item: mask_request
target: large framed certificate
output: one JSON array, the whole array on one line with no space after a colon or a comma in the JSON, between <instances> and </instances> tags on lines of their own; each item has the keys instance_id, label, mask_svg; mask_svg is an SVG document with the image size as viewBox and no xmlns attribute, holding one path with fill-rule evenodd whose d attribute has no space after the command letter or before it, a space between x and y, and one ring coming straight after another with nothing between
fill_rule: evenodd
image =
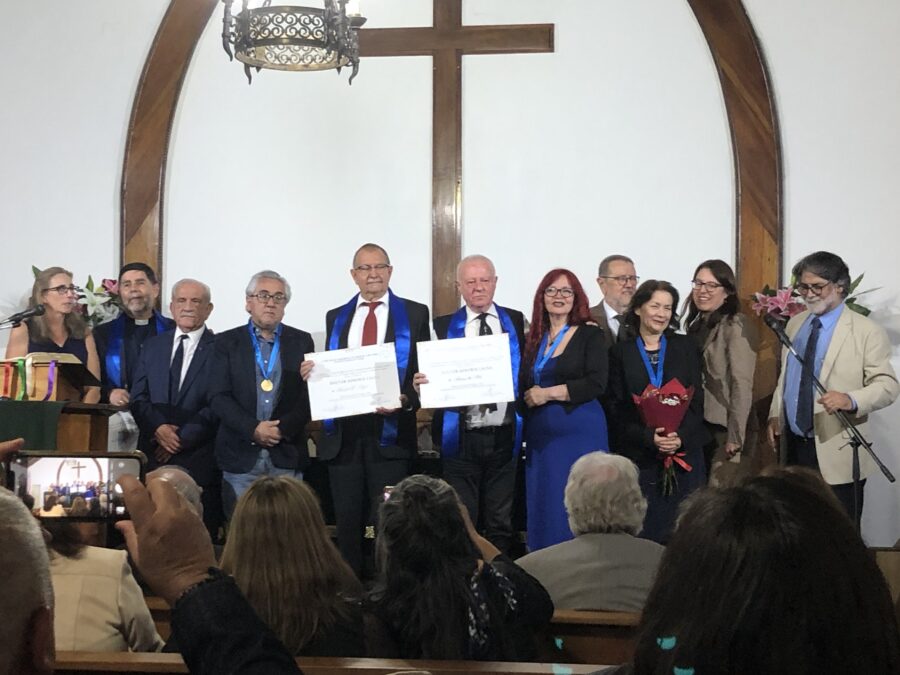
<instances>
[{"instance_id":1,"label":"large framed certificate","mask_svg":"<svg viewBox=\"0 0 900 675\"><path fill-rule=\"evenodd\" d=\"M428 383L420 386L420 401L423 408L445 408L513 401L515 399L508 334L502 333L497 335L429 341L417 343L419 371L427 376Z\"/></svg>"},{"instance_id":2,"label":"large framed certificate","mask_svg":"<svg viewBox=\"0 0 900 675\"><path fill-rule=\"evenodd\" d=\"M383 344L306 354L304 359L313 361L315 365L307 382L312 420L319 420L344 417L375 412L377 408L395 409L401 407L399 382L395 350L392 342Z\"/></svg>"}]
</instances>

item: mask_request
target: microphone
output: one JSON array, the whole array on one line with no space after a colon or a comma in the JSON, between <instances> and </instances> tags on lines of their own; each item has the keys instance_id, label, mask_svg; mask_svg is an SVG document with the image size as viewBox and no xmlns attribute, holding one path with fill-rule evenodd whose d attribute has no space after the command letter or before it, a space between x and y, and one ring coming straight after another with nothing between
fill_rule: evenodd
<instances>
[{"instance_id":1,"label":"microphone","mask_svg":"<svg viewBox=\"0 0 900 675\"><path fill-rule=\"evenodd\" d=\"M797 355L794 349L791 341L785 332L783 322L774 315L770 313L764 314L763 321L768 327L773 330L781 343L792 353L796 356Z\"/></svg>"},{"instance_id":2,"label":"microphone","mask_svg":"<svg viewBox=\"0 0 900 675\"><path fill-rule=\"evenodd\" d=\"M1 322L0 323L6 323L19 324L25 319L35 316L40 316L45 314L45 308L43 304L39 304L34 307L26 309L20 312L14 314Z\"/></svg>"}]
</instances>

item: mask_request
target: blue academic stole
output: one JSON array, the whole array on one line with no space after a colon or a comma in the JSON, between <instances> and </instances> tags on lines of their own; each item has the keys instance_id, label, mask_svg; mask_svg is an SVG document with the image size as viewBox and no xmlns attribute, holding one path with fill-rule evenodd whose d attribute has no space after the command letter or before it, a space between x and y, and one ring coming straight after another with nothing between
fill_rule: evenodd
<instances>
[{"instance_id":1,"label":"blue academic stole","mask_svg":"<svg viewBox=\"0 0 900 675\"><path fill-rule=\"evenodd\" d=\"M516 400L519 396L519 384L518 380L521 358L519 343L514 325L506 311L495 304L503 332L509 335L509 344L511 363L511 373L513 380L513 388ZM442 437L442 456L446 458L458 456L459 450L460 421L461 415L460 411L448 409L443 412ZM451 317L447 333L447 339L464 338L467 314L465 305ZM515 428L514 455L518 456L521 446L523 422L520 414L515 412Z\"/></svg>"},{"instance_id":2,"label":"blue academic stole","mask_svg":"<svg viewBox=\"0 0 900 675\"><path fill-rule=\"evenodd\" d=\"M394 347L396 356L399 381L401 385L405 380L409 361L411 346L411 336L408 315L403 300L396 296L388 289L388 297L389 316L393 322L394 334ZM340 308L334 322L326 350L332 351L340 348L339 341L345 327L356 311L359 294L356 294L347 304ZM380 442L381 447L396 445L398 432L398 412L388 416L384 416L383 426ZM336 431L335 419L325 419L323 423L326 433L332 436Z\"/></svg>"},{"instance_id":3,"label":"blue academic stole","mask_svg":"<svg viewBox=\"0 0 900 675\"><path fill-rule=\"evenodd\" d=\"M124 388L122 372L122 360L124 353L124 331L126 316L123 312L115 319L111 323L109 338L105 360L107 378L111 383L113 388ZM153 314L156 326L156 335L160 334L168 330L162 316L154 310Z\"/></svg>"}]
</instances>

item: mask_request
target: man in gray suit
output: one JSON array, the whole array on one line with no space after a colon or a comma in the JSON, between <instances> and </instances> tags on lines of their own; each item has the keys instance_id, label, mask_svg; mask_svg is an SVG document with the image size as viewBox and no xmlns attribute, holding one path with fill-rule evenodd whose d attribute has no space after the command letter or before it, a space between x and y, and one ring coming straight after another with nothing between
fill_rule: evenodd
<instances>
[{"instance_id":1,"label":"man in gray suit","mask_svg":"<svg viewBox=\"0 0 900 675\"><path fill-rule=\"evenodd\" d=\"M639 487L637 467L625 457L599 452L592 452L578 459L570 471L564 497L569 523L574 539L528 554L515 562L540 581L549 593L557 609L581 609L641 612L665 548L657 543L636 537L642 526L648 505Z\"/></svg>"},{"instance_id":2,"label":"man in gray suit","mask_svg":"<svg viewBox=\"0 0 900 675\"><path fill-rule=\"evenodd\" d=\"M599 266L597 282L604 297L601 302L590 308L592 319L602 328L608 346L612 346L617 340L626 335L624 324L620 320L626 313L637 286L638 281L633 260L625 255L613 254L603 259Z\"/></svg>"}]
</instances>

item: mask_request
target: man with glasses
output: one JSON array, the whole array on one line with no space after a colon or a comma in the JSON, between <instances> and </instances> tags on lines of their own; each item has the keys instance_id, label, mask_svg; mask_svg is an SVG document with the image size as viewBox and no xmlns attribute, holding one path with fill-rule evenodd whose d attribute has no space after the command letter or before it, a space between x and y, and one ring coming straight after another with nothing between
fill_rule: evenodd
<instances>
[{"instance_id":1,"label":"man with glasses","mask_svg":"<svg viewBox=\"0 0 900 675\"><path fill-rule=\"evenodd\" d=\"M121 268L118 278L118 290L124 311L117 318L97 327L94 332L101 368L101 401L117 406L128 406L130 402L130 392L135 379L141 346L148 338L174 328L174 321L161 315L155 308L161 290L155 271L144 263L137 262L127 264ZM138 428L130 412L124 411L110 417L108 450L113 451L130 451L136 449L138 440Z\"/></svg>"},{"instance_id":2,"label":"man with glasses","mask_svg":"<svg viewBox=\"0 0 900 675\"><path fill-rule=\"evenodd\" d=\"M406 476L417 449L416 411L419 405L412 378L418 369L416 343L430 339L429 311L426 306L394 295L389 286L392 270L387 252L378 244L366 243L355 252L350 275L360 291L347 303L326 313L327 350L352 348L389 342L394 343L397 358L402 407L396 410L380 409L375 413L327 421L316 455L327 463L330 487L334 503L338 546L345 559L359 577L363 572L363 539L366 528L374 523L385 485L394 485ZM303 378L309 378L315 364L308 360L302 366Z\"/></svg>"},{"instance_id":3,"label":"man with glasses","mask_svg":"<svg viewBox=\"0 0 900 675\"><path fill-rule=\"evenodd\" d=\"M264 475L288 475L300 478L309 461L305 428L310 416L307 386L300 376L300 365L305 353L315 351L310 333L282 324L286 306L292 296L288 281L275 271L265 270L253 275L246 289L246 310L250 316L248 323L217 335L210 381L211 406L220 421L215 441L216 460L223 473L222 498L225 515L230 518L237 500L257 477Z\"/></svg>"},{"instance_id":4,"label":"man with glasses","mask_svg":"<svg viewBox=\"0 0 900 675\"><path fill-rule=\"evenodd\" d=\"M603 330L606 343L609 348L619 340L628 337L624 323L624 319L640 278L636 274L633 259L620 254L613 254L603 259L599 266L597 282L603 295L603 300L598 304L590 308L592 318Z\"/></svg>"},{"instance_id":5,"label":"man with glasses","mask_svg":"<svg viewBox=\"0 0 900 675\"><path fill-rule=\"evenodd\" d=\"M821 250L802 259L792 269L796 287L806 301L807 310L789 320L785 330L798 354L812 366L812 371L802 368L798 360L784 350L781 373L769 413L768 438L774 448L782 435L782 457L787 463L810 467L820 472L850 515L854 512L852 473L852 453L840 422L833 414L837 411L844 411L865 436L867 415L891 404L900 392L900 386L891 365L891 345L885 330L866 317L847 308L844 303L851 281L848 267L839 256ZM861 516L864 478L876 468L867 453L861 449L857 519ZM812 373L821 381L828 393L821 395L815 389Z\"/></svg>"}]
</instances>

